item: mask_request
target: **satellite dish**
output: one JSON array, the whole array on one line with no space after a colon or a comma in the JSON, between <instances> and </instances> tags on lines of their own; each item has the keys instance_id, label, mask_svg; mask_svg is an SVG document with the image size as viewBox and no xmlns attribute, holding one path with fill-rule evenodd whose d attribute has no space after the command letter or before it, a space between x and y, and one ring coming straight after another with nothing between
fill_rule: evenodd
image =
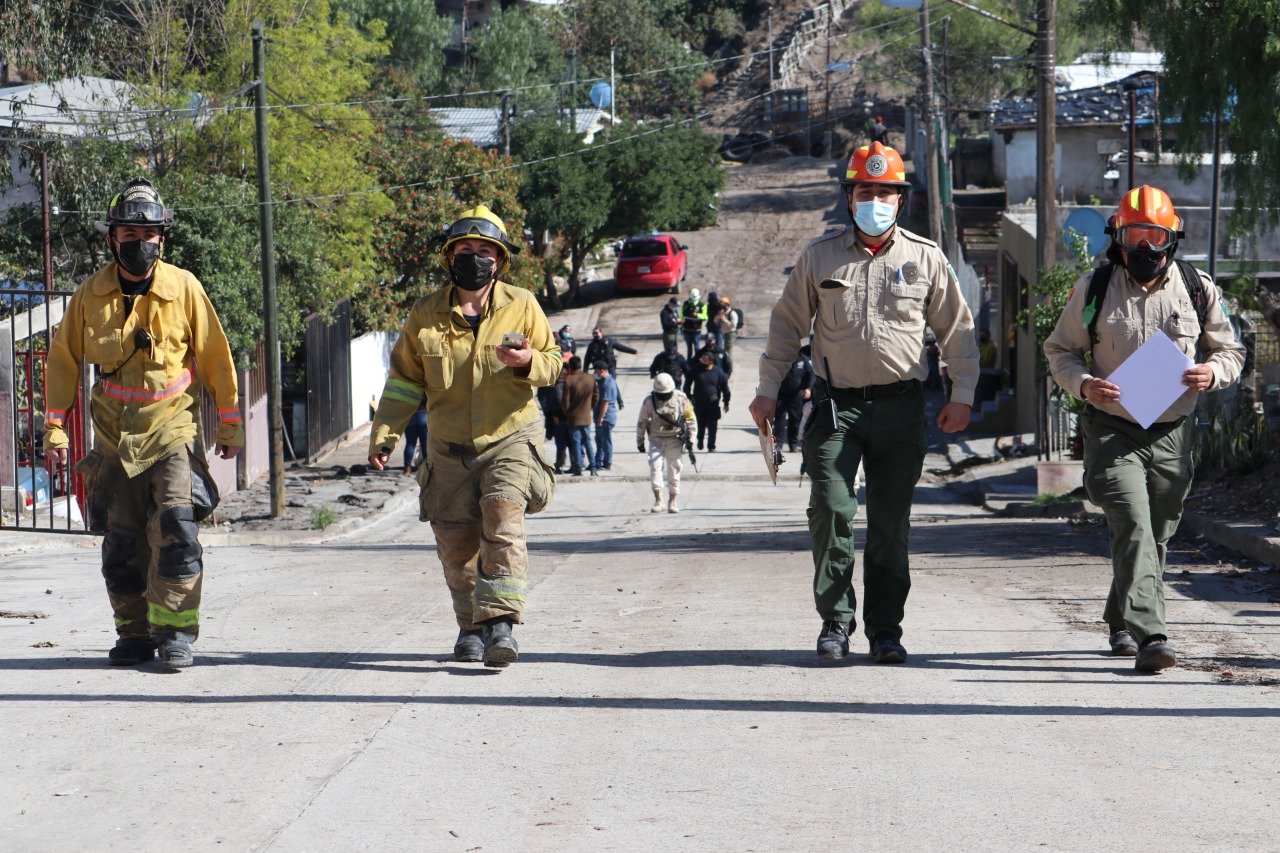
<instances>
[{"instance_id":1,"label":"satellite dish","mask_svg":"<svg viewBox=\"0 0 1280 853\"><path fill-rule=\"evenodd\" d=\"M1100 254L1108 247L1109 239L1104 232L1106 225L1106 219L1097 211L1090 208L1081 208L1072 212L1065 221L1063 231L1064 236L1063 243L1065 247L1065 235L1068 230L1073 230L1087 237L1087 248L1091 258Z\"/></svg>"},{"instance_id":2,"label":"satellite dish","mask_svg":"<svg viewBox=\"0 0 1280 853\"><path fill-rule=\"evenodd\" d=\"M597 109L608 109L612 103L612 92L611 87L607 82L601 81L597 81L589 91L589 100Z\"/></svg>"}]
</instances>

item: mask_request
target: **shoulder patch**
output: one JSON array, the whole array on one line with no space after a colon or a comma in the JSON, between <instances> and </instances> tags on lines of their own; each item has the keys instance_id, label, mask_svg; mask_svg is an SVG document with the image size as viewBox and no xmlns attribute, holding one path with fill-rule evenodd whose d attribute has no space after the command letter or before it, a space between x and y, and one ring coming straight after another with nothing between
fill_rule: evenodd
<instances>
[{"instance_id":1,"label":"shoulder patch","mask_svg":"<svg viewBox=\"0 0 1280 853\"><path fill-rule=\"evenodd\" d=\"M899 227L898 230L899 235L910 241L935 248L938 248L938 244L931 240L915 233Z\"/></svg>"},{"instance_id":2,"label":"shoulder patch","mask_svg":"<svg viewBox=\"0 0 1280 853\"><path fill-rule=\"evenodd\" d=\"M810 241L809 246L813 246L826 241L845 235L848 229L848 225L843 227L826 232Z\"/></svg>"}]
</instances>

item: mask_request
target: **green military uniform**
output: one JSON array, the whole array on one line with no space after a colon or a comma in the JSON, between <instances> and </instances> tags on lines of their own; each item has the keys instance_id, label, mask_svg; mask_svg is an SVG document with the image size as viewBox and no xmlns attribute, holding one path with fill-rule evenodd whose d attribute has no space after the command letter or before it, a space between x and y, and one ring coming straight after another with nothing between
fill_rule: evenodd
<instances>
[{"instance_id":1,"label":"green military uniform","mask_svg":"<svg viewBox=\"0 0 1280 853\"><path fill-rule=\"evenodd\" d=\"M562 367L561 357L546 317L531 293L496 281L478 326L473 333L449 287L416 302L393 350L390 370L372 427L370 456L392 449L425 395L428 408L428 454L417 475L421 487L420 518L431 523L459 627L470 631L491 618L508 616L521 623L526 599L527 557L523 516L544 509L554 489L553 467L542 447L541 414L534 398L534 388L553 385ZM533 352L527 372L519 373L500 362L494 354L505 333L524 333Z\"/></svg>"},{"instance_id":2,"label":"green military uniform","mask_svg":"<svg viewBox=\"0 0 1280 853\"><path fill-rule=\"evenodd\" d=\"M1198 393L1190 388L1147 429L1138 425L1120 403L1090 404L1081 419L1084 442L1085 486L1090 499L1105 512L1111 535L1113 580L1103 615L1113 633L1127 629L1140 644L1151 636L1165 636L1163 573L1167 543L1177 528L1193 475L1194 426L1189 416L1194 410ZM1083 314L1091 273L1080 278L1044 348L1054 379L1067 392L1080 398L1085 380L1107 377L1153 334L1161 330L1193 360L1199 343L1215 376L1210 390L1222 389L1238 379L1244 360L1244 347L1236 340L1225 311L1210 307L1203 330L1178 265L1169 262L1167 272L1150 292L1132 281L1118 264L1112 274L1096 327L1099 343L1092 347ZM1200 273L1211 307L1220 305L1221 294L1204 273ZM1092 368L1086 368L1084 355L1092 349Z\"/></svg>"},{"instance_id":3,"label":"green military uniform","mask_svg":"<svg viewBox=\"0 0 1280 853\"><path fill-rule=\"evenodd\" d=\"M813 479L808 514L815 569L814 592L816 608L824 620L849 621L855 616L853 519L857 508L855 477L861 463L867 480L867 539L864 557L864 630L869 639L884 631L901 637L901 621L910 586L908 543L910 507L926 451L924 398L921 382L928 374L923 342L926 324L935 332L953 382L952 401L972 405L978 370L973 321L950 266L935 243L900 228L891 231L875 255L859 242L855 227L818 237L802 252L771 315L768 341L761 359L758 395L777 399L778 388L812 327L814 368L818 376L804 437L805 470ZM823 408L834 403L834 425L822 416Z\"/></svg>"}]
</instances>

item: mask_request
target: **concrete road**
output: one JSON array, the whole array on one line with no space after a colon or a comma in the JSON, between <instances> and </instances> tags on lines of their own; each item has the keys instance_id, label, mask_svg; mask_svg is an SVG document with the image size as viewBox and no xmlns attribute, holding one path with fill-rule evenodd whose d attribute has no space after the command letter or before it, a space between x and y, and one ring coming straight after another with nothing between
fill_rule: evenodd
<instances>
[{"instance_id":1,"label":"concrete road","mask_svg":"<svg viewBox=\"0 0 1280 853\"><path fill-rule=\"evenodd\" d=\"M1275 849L1280 835L1275 796L1280 776L1277 608L1190 555L1176 554L1169 574L1171 632L1186 665L1153 677L1135 676L1130 661L1109 658L1099 616L1109 580L1105 535L1097 526L992 518L928 479L918 489L912 542L914 585L905 626L910 662L897 668L871 665L860 642L845 665L817 667L805 504L792 459L776 487L765 481L746 414L760 340L739 344L734 407L722 425L721 449L686 478L683 514L652 516L644 466L626 424L638 410L656 343L620 363L626 400L615 469L602 478L565 479L550 510L530 520L532 586L520 662L500 673L449 659L455 628L429 530L404 509L358 535L322 545L208 549L203 626L195 667L179 674L104 666L113 634L94 541L0 536L0 609L47 618L0 618L0 844L4 850L194 850L802 849L837 846L888 849ZM593 313L615 333L655 333L659 296L613 301ZM762 236L752 250L764 284L746 303L760 306L779 285L786 252ZM820 221L827 186L781 177L779 191L812 195L811 214ZM728 192L724 228L743 221L730 208L760 201ZM729 238L700 248L727 265ZM695 270L705 289L718 266ZM748 319L760 333L766 316L753 309Z\"/></svg>"},{"instance_id":2,"label":"concrete road","mask_svg":"<svg viewBox=\"0 0 1280 853\"><path fill-rule=\"evenodd\" d=\"M911 661L900 668L870 665L860 645L845 666L817 667L804 511L807 489L761 482L747 431L736 428L686 487L686 512L651 517L635 448L620 455L615 477L564 482L552 510L532 519L533 583L520 663L501 673L448 659L455 628L428 529L405 510L358 537L323 546L209 549L204 623L197 667L178 674L103 665L112 637L92 539L73 547L7 539L0 560L0 609L48 613L45 619L0 619L0 847L7 849L602 849L809 848L837 843L899 849L1274 848L1280 831L1274 795L1280 776L1276 687L1222 680L1230 661L1275 667L1277 608L1233 597L1207 567L1193 566L1171 593L1172 632L1189 665L1147 678L1103 654L1105 630L1096 620L1109 577L1101 531L1051 521L998 520L922 484L913 535L915 581L905 630Z\"/></svg>"}]
</instances>

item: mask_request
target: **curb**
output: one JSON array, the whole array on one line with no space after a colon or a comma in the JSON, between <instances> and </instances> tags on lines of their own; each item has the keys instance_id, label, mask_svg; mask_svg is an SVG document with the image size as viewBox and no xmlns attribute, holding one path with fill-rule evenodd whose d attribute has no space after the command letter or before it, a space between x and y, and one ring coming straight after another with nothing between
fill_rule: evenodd
<instances>
[{"instance_id":1,"label":"curb","mask_svg":"<svg viewBox=\"0 0 1280 853\"><path fill-rule=\"evenodd\" d=\"M389 515L417 501L418 497L416 486L393 495L371 514L346 518L322 530L270 530L235 532L202 531L199 536L202 546L209 547L278 546L319 544L365 531L382 521Z\"/></svg>"},{"instance_id":2,"label":"curb","mask_svg":"<svg viewBox=\"0 0 1280 853\"><path fill-rule=\"evenodd\" d=\"M1274 529L1264 524L1220 522L1196 513L1184 512L1181 523L1181 530L1203 535L1208 540L1249 557L1255 561L1280 569L1280 536L1274 535Z\"/></svg>"}]
</instances>

